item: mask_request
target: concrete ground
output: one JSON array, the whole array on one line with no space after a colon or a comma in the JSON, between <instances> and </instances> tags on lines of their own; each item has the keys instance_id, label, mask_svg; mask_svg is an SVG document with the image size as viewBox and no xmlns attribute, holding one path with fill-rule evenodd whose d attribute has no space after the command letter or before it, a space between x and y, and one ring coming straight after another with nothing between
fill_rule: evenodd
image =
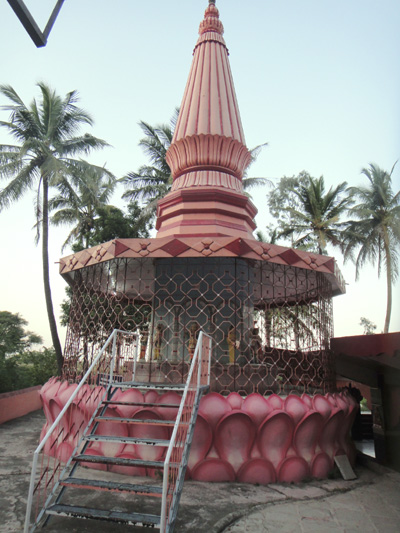
<instances>
[{"instance_id":1,"label":"concrete ground","mask_svg":"<svg viewBox=\"0 0 400 533\"><path fill-rule=\"evenodd\" d=\"M186 482L181 500L175 533L201 533L324 532L400 532L400 474L381 467L372 469L359 465L356 469L357 480L345 481L340 478L330 480L305 482L297 485L289 484L273 484L266 486L239 484ZM11 533L22 532L33 450L37 445L44 417L41 410L0 425L0 532ZM53 518L48 524L45 530L50 533L63 532L129 532L144 531L130 527L95 521ZM85 505L85 497L90 502L90 496L83 493L81 504Z\"/></svg>"}]
</instances>

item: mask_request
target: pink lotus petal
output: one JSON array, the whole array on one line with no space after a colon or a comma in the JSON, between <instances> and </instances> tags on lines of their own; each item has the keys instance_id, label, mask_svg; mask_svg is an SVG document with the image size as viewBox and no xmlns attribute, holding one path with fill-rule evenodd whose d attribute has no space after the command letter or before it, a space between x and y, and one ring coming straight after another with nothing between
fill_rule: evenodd
<instances>
[{"instance_id":1,"label":"pink lotus petal","mask_svg":"<svg viewBox=\"0 0 400 533\"><path fill-rule=\"evenodd\" d=\"M144 399L143 395L140 390L136 389L129 389L117 395L117 393L113 396L112 400L116 401L137 403L136 402L144 403ZM125 418L132 418L136 412L142 408L141 406L121 405L116 405L116 411L120 417Z\"/></svg>"},{"instance_id":2,"label":"pink lotus petal","mask_svg":"<svg viewBox=\"0 0 400 533\"><path fill-rule=\"evenodd\" d=\"M303 458L299 457L290 457L283 461L279 468L277 477L279 482L285 482L290 483L292 482L297 483L310 475L309 468L307 462Z\"/></svg>"},{"instance_id":3,"label":"pink lotus petal","mask_svg":"<svg viewBox=\"0 0 400 533\"><path fill-rule=\"evenodd\" d=\"M324 420L321 414L316 412L312 412L307 414L297 427L296 427L293 440L294 442L294 446L299 456L303 457L307 461L311 460L315 453L316 446L324 424Z\"/></svg>"},{"instance_id":4,"label":"pink lotus petal","mask_svg":"<svg viewBox=\"0 0 400 533\"><path fill-rule=\"evenodd\" d=\"M304 403L298 396L291 394L285 399L284 406L284 410L289 414L290 414L293 419L295 425L297 425L307 412L308 410L307 406Z\"/></svg>"},{"instance_id":5,"label":"pink lotus petal","mask_svg":"<svg viewBox=\"0 0 400 533\"><path fill-rule=\"evenodd\" d=\"M112 436L129 437L128 425L116 422L103 421L99 423L95 433L97 435ZM114 457L122 453L124 449L125 445L124 443L115 442L105 442L99 441L98 446L104 456ZM106 416L115 416L115 411L113 410L107 409L105 413Z\"/></svg>"},{"instance_id":6,"label":"pink lotus petal","mask_svg":"<svg viewBox=\"0 0 400 533\"><path fill-rule=\"evenodd\" d=\"M326 421L320 436L319 443L322 450L327 453L329 457L333 457L335 452L339 446L338 441L338 432L340 427L343 422L344 415L342 411L337 411Z\"/></svg>"},{"instance_id":7,"label":"pink lotus petal","mask_svg":"<svg viewBox=\"0 0 400 533\"><path fill-rule=\"evenodd\" d=\"M57 448L56 456L59 460L60 462L64 464L68 461L72 454L74 447L68 442L62 442Z\"/></svg>"},{"instance_id":8,"label":"pink lotus petal","mask_svg":"<svg viewBox=\"0 0 400 533\"><path fill-rule=\"evenodd\" d=\"M176 418L181 401L181 396L177 392L173 391L169 391L158 397L157 403L164 404L173 404L177 406L176 408L166 407L158 407L154 410L165 420L175 420Z\"/></svg>"},{"instance_id":9,"label":"pink lotus petal","mask_svg":"<svg viewBox=\"0 0 400 533\"><path fill-rule=\"evenodd\" d=\"M147 391L144 396L144 402L147 403L157 403L159 396L158 392L154 390L149 390L151 391Z\"/></svg>"},{"instance_id":10,"label":"pink lotus petal","mask_svg":"<svg viewBox=\"0 0 400 533\"><path fill-rule=\"evenodd\" d=\"M304 393L301 396L302 401L311 409L313 407L312 398L308 395Z\"/></svg>"},{"instance_id":11,"label":"pink lotus petal","mask_svg":"<svg viewBox=\"0 0 400 533\"><path fill-rule=\"evenodd\" d=\"M131 424L129 430L129 434L131 437L155 439L160 439L164 440L169 438L169 433L167 427L154 425L140 424ZM166 452L166 447L136 444L134 445L129 445L129 452L134 446L134 452L138 458L144 460L157 461L162 459ZM135 413L135 419L161 419L160 415L152 409L145 408ZM128 451L128 447L125 451Z\"/></svg>"},{"instance_id":12,"label":"pink lotus petal","mask_svg":"<svg viewBox=\"0 0 400 533\"><path fill-rule=\"evenodd\" d=\"M339 394L334 395L334 396L337 407L343 411L346 417L349 411L349 403L344 400Z\"/></svg>"},{"instance_id":13,"label":"pink lotus petal","mask_svg":"<svg viewBox=\"0 0 400 533\"><path fill-rule=\"evenodd\" d=\"M285 411L275 411L269 415L260 427L258 433L257 440L261 454L273 464L275 468L280 464L285 457L287 451L291 445L294 428L293 420Z\"/></svg>"},{"instance_id":14,"label":"pink lotus petal","mask_svg":"<svg viewBox=\"0 0 400 533\"><path fill-rule=\"evenodd\" d=\"M221 418L232 410L232 409L226 398L219 394L214 392L212 392L202 397L200 403L199 410L199 414L208 421L212 428L214 429Z\"/></svg>"},{"instance_id":15,"label":"pink lotus petal","mask_svg":"<svg viewBox=\"0 0 400 533\"><path fill-rule=\"evenodd\" d=\"M326 479L333 466L333 461L325 452L320 452L314 457L311 463L311 476L318 479Z\"/></svg>"},{"instance_id":16,"label":"pink lotus petal","mask_svg":"<svg viewBox=\"0 0 400 533\"><path fill-rule=\"evenodd\" d=\"M275 470L273 466L269 461L265 459L260 458L258 459L251 459L242 465L242 466L238 472L237 477L238 482L264 485L276 482L276 475Z\"/></svg>"},{"instance_id":17,"label":"pink lotus petal","mask_svg":"<svg viewBox=\"0 0 400 533\"><path fill-rule=\"evenodd\" d=\"M220 457L231 465L236 472L249 458L251 449L256 435L256 430L253 422L250 416L242 412L232 412L224 416L217 425L215 435L215 445Z\"/></svg>"},{"instance_id":18,"label":"pink lotus petal","mask_svg":"<svg viewBox=\"0 0 400 533\"><path fill-rule=\"evenodd\" d=\"M332 412L332 406L330 402L323 396L319 394L316 394L313 399L313 406L316 411L320 413L324 418L326 420L331 416Z\"/></svg>"},{"instance_id":19,"label":"pink lotus petal","mask_svg":"<svg viewBox=\"0 0 400 533\"><path fill-rule=\"evenodd\" d=\"M75 404L71 404L64 415L65 419L68 420L68 432L71 438L75 445L82 434L88 423L89 419L86 413Z\"/></svg>"},{"instance_id":20,"label":"pink lotus petal","mask_svg":"<svg viewBox=\"0 0 400 533\"><path fill-rule=\"evenodd\" d=\"M242 409L243 399L237 392L232 392L227 396L227 400L230 405L232 409Z\"/></svg>"},{"instance_id":21,"label":"pink lotus petal","mask_svg":"<svg viewBox=\"0 0 400 533\"><path fill-rule=\"evenodd\" d=\"M197 464L204 459L210 449L212 443L213 437L211 428L208 422L200 415L198 415L195 426L192 444L191 446L188 464L189 469L192 470L195 466Z\"/></svg>"},{"instance_id":22,"label":"pink lotus petal","mask_svg":"<svg viewBox=\"0 0 400 533\"><path fill-rule=\"evenodd\" d=\"M231 465L226 461L219 459L205 459L198 464L191 472L192 479L194 480L208 482L233 482L235 479L235 473Z\"/></svg>"},{"instance_id":23,"label":"pink lotus petal","mask_svg":"<svg viewBox=\"0 0 400 533\"><path fill-rule=\"evenodd\" d=\"M92 416L99 405L103 396L105 391L103 387L99 386L95 386L97 387L91 388L91 390L86 397L86 411L89 416L89 418Z\"/></svg>"},{"instance_id":24,"label":"pink lotus petal","mask_svg":"<svg viewBox=\"0 0 400 533\"><path fill-rule=\"evenodd\" d=\"M244 399L242 410L251 416L257 426L259 426L266 417L272 412L272 408L264 397L258 393L252 393Z\"/></svg>"},{"instance_id":25,"label":"pink lotus petal","mask_svg":"<svg viewBox=\"0 0 400 533\"><path fill-rule=\"evenodd\" d=\"M279 396L277 394L273 394L268 397L267 398L268 403L271 408L275 410L279 410L283 408L283 399Z\"/></svg>"},{"instance_id":26,"label":"pink lotus petal","mask_svg":"<svg viewBox=\"0 0 400 533\"><path fill-rule=\"evenodd\" d=\"M49 403L49 407L48 407L50 415L49 422L50 426L54 422L60 413L62 409L56 400L52 399L51 399Z\"/></svg>"},{"instance_id":27,"label":"pink lotus petal","mask_svg":"<svg viewBox=\"0 0 400 533\"><path fill-rule=\"evenodd\" d=\"M77 384L73 383L75 384L70 384L69 386L64 388L60 387L56 399L59 404L63 406L66 404L74 392L77 387Z\"/></svg>"},{"instance_id":28,"label":"pink lotus petal","mask_svg":"<svg viewBox=\"0 0 400 533\"><path fill-rule=\"evenodd\" d=\"M326 392L325 397L333 407L337 407L336 398L332 393L327 393Z\"/></svg>"}]
</instances>

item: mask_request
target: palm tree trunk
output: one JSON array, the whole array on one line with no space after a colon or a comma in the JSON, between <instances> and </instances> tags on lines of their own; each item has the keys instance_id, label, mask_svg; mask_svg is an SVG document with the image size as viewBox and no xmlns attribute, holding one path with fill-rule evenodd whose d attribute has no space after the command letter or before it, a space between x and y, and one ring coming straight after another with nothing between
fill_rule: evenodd
<instances>
[{"instance_id":1,"label":"palm tree trunk","mask_svg":"<svg viewBox=\"0 0 400 533\"><path fill-rule=\"evenodd\" d=\"M384 233L383 237L384 243L384 247L386 259L386 268L387 290L387 304L385 322L384 329L384 333L389 333L389 327L391 314L392 300L392 270L390 250L389 242L388 237L387 230L388 229L384 228Z\"/></svg>"},{"instance_id":2,"label":"palm tree trunk","mask_svg":"<svg viewBox=\"0 0 400 533\"><path fill-rule=\"evenodd\" d=\"M43 276L45 298L49 323L53 346L55 350L58 369L59 374L61 375L63 363L63 358L61 346L57 331L57 327L54 315L51 293L49 273L48 240L49 229L48 214L48 182L46 177L42 176L43 197L42 214L42 254Z\"/></svg>"}]
</instances>

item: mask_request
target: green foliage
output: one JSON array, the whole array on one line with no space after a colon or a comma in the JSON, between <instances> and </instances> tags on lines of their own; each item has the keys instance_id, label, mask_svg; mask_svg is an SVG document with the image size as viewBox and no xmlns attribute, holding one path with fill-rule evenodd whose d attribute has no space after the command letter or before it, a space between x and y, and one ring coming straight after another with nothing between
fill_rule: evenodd
<instances>
[{"instance_id":1,"label":"green foliage","mask_svg":"<svg viewBox=\"0 0 400 533\"><path fill-rule=\"evenodd\" d=\"M326 255L328 244L341 247L345 236L345 223L340 220L352 203L352 198L346 191L347 183L343 182L336 187L325 191L324 177L314 178L306 172L302 172L296 177L282 177L275 189L268 195L268 204L272 215L278 219L279 237L290 237L293 246Z\"/></svg>"},{"instance_id":2,"label":"green foliage","mask_svg":"<svg viewBox=\"0 0 400 533\"><path fill-rule=\"evenodd\" d=\"M127 213L113 206L104 206L97 209L97 216L94 220L93 231L90 237L89 242L90 246L95 246L98 244L117 238L149 238L149 223L141 216L142 211L137 202L131 202L127 208Z\"/></svg>"},{"instance_id":3,"label":"green foliage","mask_svg":"<svg viewBox=\"0 0 400 533\"><path fill-rule=\"evenodd\" d=\"M14 314L7 311L0 311L0 360L4 360L8 357L15 354L20 353L30 348L34 344L42 344L42 338L34 333L25 330L25 326L27 325L27 321L21 317L18 313Z\"/></svg>"},{"instance_id":4,"label":"green foliage","mask_svg":"<svg viewBox=\"0 0 400 533\"><path fill-rule=\"evenodd\" d=\"M154 219L157 201L164 197L170 190L172 183L172 178L171 171L165 159L166 153L171 143L179 112L179 108L176 108L169 124L160 124L153 127L142 120L139 125L145 136L139 141L139 145L149 159L151 165L142 165L137 172L130 172L120 179L127 190L122 197L131 201L143 201L146 209L143 214L149 222Z\"/></svg>"},{"instance_id":5,"label":"green foliage","mask_svg":"<svg viewBox=\"0 0 400 533\"><path fill-rule=\"evenodd\" d=\"M19 354L15 354L4 360L0 360L0 393L18 390L38 385L43 385L51 377L57 374L57 362L54 349L43 348L42 350L38 351L29 350Z\"/></svg>"},{"instance_id":6,"label":"green foliage","mask_svg":"<svg viewBox=\"0 0 400 533\"><path fill-rule=\"evenodd\" d=\"M0 85L0 94L10 102L2 108L10 113L8 121L0 121L0 127L6 130L17 144L0 144L0 179L8 181L0 191L0 211L22 198L27 191L36 188L36 200L35 205L36 217L37 239L42 235L42 248L44 291L52 340L57 356L58 368L61 373L63 361L62 351L53 310L50 285L48 247L49 190L56 187L62 187L69 179L73 180L77 174L82 175L90 169L97 172L99 168L75 157L89 154L93 149L107 147L106 142L88 133L78 135L81 125L92 125L93 121L89 114L77 106L78 97L76 91L69 92L63 99L45 83L39 83L40 98L26 105L13 88L8 85ZM109 172L102 168L103 173Z\"/></svg>"},{"instance_id":7,"label":"green foliage","mask_svg":"<svg viewBox=\"0 0 400 533\"><path fill-rule=\"evenodd\" d=\"M58 194L49 201L49 210L55 212L52 216L50 222L55 225L75 224L63 245L62 250L69 244L75 243L82 249L90 246L90 240L95 227L95 220L98 215L98 211L105 208L115 188L116 182L114 177L102 169L90 168L82 172L81 169L75 169L74 173L68 180L64 180L57 186Z\"/></svg>"},{"instance_id":8,"label":"green foliage","mask_svg":"<svg viewBox=\"0 0 400 533\"><path fill-rule=\"evenodd\" d=\"M0 311L0 392L6 392L43 384L52 376L57 373L57 365L55 353L53 349L32 350L33 345L42 343L41 337L25 329L27 322L18 313L14 314L7 311Z\"/></svg>"},{"instance_id":9,"label":"green foliage","mask_svg":"<svg viewBox=\"0 0 400 533\"><path fill-rule=\"evenodd\" d=\"M347 238L344 250L345 260L355 258L356 273L357 280L361 269L368 261L373 265L377 264L379 277L383 266L386 272L387 290L387 303L384 333L389 331L392 300L392 286L399 274L400 225L400 191L394 193L392 186L392 177L394 165L390 173L374 164L370 164L369 168L364 168L362 172L368 181L367 186L353 187L349 190L356 201L355 205L350 209L349 213L352 219L347 222L346 234Z\"/></svg>"},{"instance_id":10,"label":"green foliage","mask_svg":"<svg viewBox=\"0 0 400 533\"><path fill-rule=\"evenodd\" d=\"M366 335L374 334L377 327L373 322L368 319L364 317L361 317L360 320L359 324L363 327L363 334Z\"/></svg>"}]
</instances>

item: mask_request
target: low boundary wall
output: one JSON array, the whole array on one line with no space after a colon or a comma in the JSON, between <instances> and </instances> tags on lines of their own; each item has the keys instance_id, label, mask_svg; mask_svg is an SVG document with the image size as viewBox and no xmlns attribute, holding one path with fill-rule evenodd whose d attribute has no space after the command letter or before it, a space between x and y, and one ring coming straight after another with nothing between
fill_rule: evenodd
<instances>
[{"instance_id":1,"label":"low boundary wall","mask_svg":"<svg viewBox=\"0 0 400 533\"><path fill-rule=\"evenodd\" d=\"M41 387L41 385L36 386L20 390L0 394L0 424L5 422L22 416L36 410L41 409L42 405L41 399L39 394Z\"/></svg>"}]
</instances>

